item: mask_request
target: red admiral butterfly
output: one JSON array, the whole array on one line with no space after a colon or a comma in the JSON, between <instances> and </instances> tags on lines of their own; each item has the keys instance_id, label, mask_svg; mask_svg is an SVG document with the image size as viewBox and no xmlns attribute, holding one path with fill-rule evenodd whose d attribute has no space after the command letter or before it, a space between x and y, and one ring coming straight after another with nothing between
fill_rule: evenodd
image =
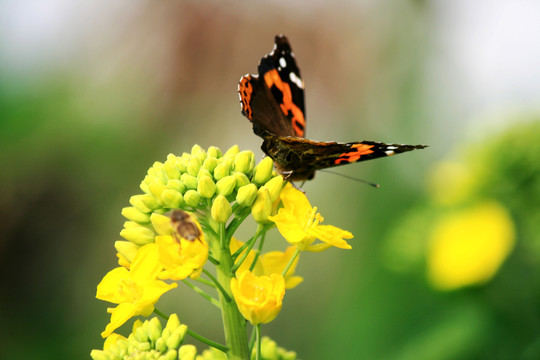
<instances>
[{"instance_id":1,"label":"red admiral butterfly","mask_svg":"<svg viewBox=\"0 0 540 360\"><path fill-rule=\"evenodd\" d=\"M306 123L304 101L304 83L288 40L284 35L277 35L273 50L262 58L258 65L258 75L246 75L241 78L238 87L242 113L252 122L254 133L263 138L262 151L273 159L277 170L288 180L295 181L313 179L316 170L388 156L426 147L426 145L387 144L382 142L366 141L348 143L334 142L322 142L306 139L305 134Z\"/></svg>"}]
</instances>

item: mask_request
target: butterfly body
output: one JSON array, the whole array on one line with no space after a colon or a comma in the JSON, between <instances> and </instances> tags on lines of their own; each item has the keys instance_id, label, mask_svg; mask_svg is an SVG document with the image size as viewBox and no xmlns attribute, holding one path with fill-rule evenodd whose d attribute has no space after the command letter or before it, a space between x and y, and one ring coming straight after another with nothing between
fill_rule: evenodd
<instances>
[{"instance_id":1,"label":"butterfly body","mask_svg":"<svg viewBox=\"0 0 540 360\"><path fill-rule=\"evenodd\" d=\"M238 87L242 110L242 114L252 122L254 133L263 139L262 151L274 160L276 168L287 180L296 181L309 180L313 178L316 170L392 155L426 147L425 145L388 144L374 141L365 141L346 143L330 141L316 141L305 138L306 124L304 98L304 83L288 40L284 35L277 35L275 39L274 49L262 58L258 67L259 75L246 75L241 78Z\"/></svg>"}]
</instances>

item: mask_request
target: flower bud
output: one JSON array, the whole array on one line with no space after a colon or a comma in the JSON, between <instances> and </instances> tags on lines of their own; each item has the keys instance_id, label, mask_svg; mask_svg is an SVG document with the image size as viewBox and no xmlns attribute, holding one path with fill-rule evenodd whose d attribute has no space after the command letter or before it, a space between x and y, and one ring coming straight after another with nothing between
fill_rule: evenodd
<instances>
[{"instance_id":1,"label":"flower bud","mask_svg":"<svg viewBox=\"0 0 540 360\"><path fill-rule=\"evenodd\" d=\"M257 186L254 184L248 184L239 188L237 193L236 200L239 205L247 207L252 205L255 200L257 196Z\"/></svg>"},{"instance_id":2,"label":"flower bud","mask_svg":"<svg viewBox=\"0 0 540 360\"><path fill-rule=\"evenodd\" d=\"M174 230L171 223L171 218L168 216L160 214L154 213L150 216L150 218L151 222L155 230L158 235L168 235L173 234Z\"/></svg>"},{"instance_id":3,"label":"flower bud","mask_svg":"<svg viewBox=\"0 0 540 360\"><path fill-rule=\"evenodd\" d=\"M240 152L238 145L234 145L226 151L226 152L223 156L223 157L230 156L234 156Z\"/></svg>"},{"instance_id":4,"label":"flower bud","mask_svg":"<svg viewBox=\"0 0 540 360\"><path fill-rule=\"evenodd\" d=\"M193 190L197 189L197 186L198 182L196 177L191 175L187 173L183 173L180 178L180 179L187 189L191 189Z\"/></svg>"},{"instance_id":5,"label":"flower bud","mask_svg":"<svg viewBox=\"0 0 540 360\"><path fill-rule=\"evenodd\" d=\"M184 201L186 205L193 207L197 207L199 204L201 196L200 195L197 191L193 190L188 190L184 195Z\"/></svg>"},{"instance_id":6,"label":"flower bud","mask_svg":"<svg viewBox=\"0 0 540 360\"><path fill-rule=\"evenodd\" d=\"M217 193L223 195L223 196L227 196L229 195L234 191L236 183L236 179L234 176L230 175L219 180L216 184L217 189Z\"/></svg>"},{"instance_id":7,"label":"flower bud","mask_svg":"<svg viewBox=\"0 0 540 360\"><path fill-rule=\"evenodd\" d=\"M212 198L216 191L216 185L209 176L205 175L201 176L198 182L197 190L199 193L203 198Z\"/></svg>"},{"instance_id":8,"label":"flower bud","mask_svg":"<svg viewBox=\"0 0 540 360\"><path fill-rule=\"evenodd\" d=\"M222 223L226 223L232 213L232 209L229 202L222 194L216 196L213 202L211 209L211 215L213 219L217 222Z\"/></svg>"},{"instance_id":9,"label":"flower bud","mask_svg":"<svg viewBox=\"0 0 540 360\"><path fill-rule=\"evenodd\" d=\"M207 150L207 156L209 157L220 158L222 155L221 150L218 148L214 146L210 146Z\"/></svg>"},{"instance_id":10,"label":"flower bud","mask_svg":"<svg viewBox=\"0 0 540 360\"><path fill-rule=\"evenodd\" d=\"M166 188L176 190L182 194L185 193L186 189L185 185L184 184L181 180L177 179L169 179L166 185Z\"/></svg>"},{"instance_id":11,"label":"flower bud","mask_svg":"<svg viewBox=\"0 0 540 360\"><path fill-rule=\"evenodd\" d=\"M252 215L256 222L260 223L264 223L268 221L268 216L271 215L272 207L272 203L268 189L264 185L258 189L256 198L252 206Z\"/></svg>"},{"instance_id":12,"label":"flower bud","mask_svg":"<svg viewBox=\"0 0 540 360\"><path fill-rule=\"evenodd\" d=\"M166 206L170 208L176 208L180 207L183 203L183 199L182 194L177 191L177 190L170 189L166 189L162 192L161 199Z\"/></svg>"},{"instance_id":13,"label":"flower bud","mask_svg":"<svg viewBox=\"0 0 540 360\"><path fill-rule=\"evenodd\" d=\"M270 195L272 203L274 203L279 197L284 181L282 176L278 175L269 180L264 186L269 190Z\"/></svg>"},{"instance_id":14,"label":"flower bud","mask_svg":"<svg viewBox=\"0 0 540 360\"><path fill-rule=\"evenodd\" d=\"M180 176L180 172L178 168L176 167L176 163L174 163L166 162L164 165L164 170L166 174L168 179L178 179Z\"/></svg>"},{"instance_id":15,"label":"flower bud","mask_svg":"<svg viewBox=\"0 0 540 360\"><path fill-rule=\"evenodd\" d=\"M202 168L208 170L209 172L213 172L218 163L217 159L214 157L207 157L204 161L202 165Z\"/></svg>"},{"instance_id":16,"label":"flower bud","mask_svg":"<svg viewBox=\"0 0 540 360\"><path fill-rule=\"evenodd\" d=\"M149 223L150 218L148 214L140 212L139 210L134 207L124 207L121 212L122 216L123 216L129 220L136 222L140 224L145 224Z\"/></svg>"},{"instance_id":17,"label":"flower bud","mask_svg":"<svg viewBox=\"0 0 540 360\"><path fill-rule=\"evenodd\" d=\"M120 236L129 241L137 245L142 246L146 244L154 242L154 237L155 235L153 231L143 226L129 228L127 229L125 228L120 231Z\"/></svg>"},{"instance_id":18,"label":"flower bud","mask_svg":"<svg viewBox=\"0 0 540 360\"><path fill-rule=\"evenodd\" d=\"M161 194L165 188L165 185L160 182L154 182L156 181L153 182L148 184L148 187L150 192L154 197L156 199L160 199L161 195Z\"/></svg>"},{"instance_id":19,"label":"flower bud","mask_svg":"<svg viewBox=\"0 0 540 360\"><path fill-rule=\"evenodd\" d=\"M197 350L195 346L190 344L186 344L188 345L182 345L179 349L178 353L179 357L177 357L181 360L196 360Z\"/></svg>"},{"instance_id":20,"label":"flower bud","mask_svg":"<svg viewBox=\"0 0 540 360\"><path fill-rule=\"evenodd\" d=\"M234 165L235 172L241 172L245 174L250 174L253 169L255 161L254 160L254 154L250 151L243 151L239 153L235 156L235 160Z\"/></svg>"},{"instance_id":21,"label":"flower bud","mask_svg":"<svg viewBox=\"0 0 540 360\"><path fill-rule=\"evenodd\" d=\"M248 184L250 184L250 180L249 179L244 173L238 172L234 174L234 175L236 179L236 187L237 189Z\"/></svg>"},{"instance_id":22,"label":"flower bud","mask_svg":"<svg viewBox=\"0 0 540 360\"><path fill-rule=\"evenodd\" d=\"M167 330L171 333L178 328L181 324L177 314L175 313L174 313L170 315L165 328L164 331Z\"/></svg>"},{"instance_id":23,"label":"flower bud","mask_svg":"<svg viewBox=\"0 0 540 360\"><path fill-rule=\"evenodd\" d=\"M154 197L154 196L148 193L141 195L140 199L145 206L149 209L154 210L158 208L160 206Z\"/></svg>"},{"instance_id":24,"label":"flower bud","mask_svg":"<svg viewBox=\"0 0 540 360\"><path fill-rule=\"evenodd\" d=\"M120 254L131 263L133 260L137 252L140 247L132 242L128 241L127 241L117 240L119 241L115 241L114 246L118 253Z\"/></svg>"},{"instance_id":25,"label":"flower bud","mask_svg":"<svg viewBox=\"0 0 540 360\"><path fill-rule=\"evenodd\" d=\"M182 324L177 328L175 330L168 338L166 342L167 346L167 348L172 349L177 349L180 345L184 338L187 331L187 326Z\"/></svg>"},{"instance_id":26,"label":"flower bud","mask_svg":"<svg viewBox=\"0 0 540 360\"><path fill-rule=\"evenodd\" d=\"M152 209L148 208L144 202L143 203L143 198L146 196L142 194L138 195L134 195L130 197L129 202L130 204L138 210L144 213L149 213L153 210Z\"/></svg>"},{"instance_id":27,"label":"flower bud","mask_svg":"<svg viewBox=\"0 0 540 360\"><path fill-rule=\"evenodd\" d=\"M192 146L191 152L191 156L194 157L206 157L206 153L205 151L200 145L196 144Z\"/></svg>"},{"instance_id":28,"label":"flower bud","mask_svg":"<svg viewBox=\"0 0 540 360\"><path fill-rule=\"evenodd\" d=\"M196 157L191 157L188 164L187 169L187 173L192 176L196 177L202 164L202 162L200 158Z\"/></svg>"},{"instance_id":29,"label":"flower bud","mask_svg":"<svg viewBox=\"0 0 540 360\"><path fill-rule=\"evenodd\" d=\"M160 360L176 360L178 359L178 355L177 350L173 349L171 349L165 354L159 357Z\"/></svg>"},{"instance_id":30,"label":"flower bud","mask_svg":"<svg viewBox=\"0 0 540 360\"><path fill-rule=\"evenodd\" d=\"M273 159L268 156L261 160L254 170L253 181L255 183L258 185L262 185L268 181L271 178L273 170Z\"/></svg>"},{"instance_id":31,"label":"flower bud","mask_svg":"<svg viewBox=\"0 0 540 360\"><path fill-rule=\"evenodd\" d=\"M215 168L213 173L216 180L219 180L229 175L230 171L230 167L225 163L219 163Z\"/></svg>"}]
</instances>

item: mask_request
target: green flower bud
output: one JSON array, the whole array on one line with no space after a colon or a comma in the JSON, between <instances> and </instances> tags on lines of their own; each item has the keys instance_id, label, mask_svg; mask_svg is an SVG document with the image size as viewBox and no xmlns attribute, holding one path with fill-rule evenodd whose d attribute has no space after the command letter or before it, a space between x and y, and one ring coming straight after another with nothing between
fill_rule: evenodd
<instances>
[{"instance_id":1,"label":"green flower bud","mask_svg":"<svg viewBox=\"0 0 540 360\"><path fill-rule=\"evenodd\" d=\"M210 146L207 151L207 156L209 157L220 158L222 155L221 150L218 148L214 146Z\"/></svg>"},{"instance_id":2,"label":"green flower bud","mask_svg":"<svg viewBox=\"0 0 540 360\"><path fill-rule=\"evenodd\" d=\"M268 189L264 185L258 189L257 196L252 206L252 215L256 222L260 223L264 223L268 221L268 217L271 213L272 209L272 203Z\"/></svg>"},{"instance_id":3,"label":"green flower bud","mask_svg":"<svg viewBox=\"0 0 540 360\"><path fill-rule=\"evenodd\" d=\"M161 199L166 206L170 208L176 208L180 207L183 203L183 199L182 194L177 191L177 190L170 189L166 189L162 192Z\"/></svg>"},{"instance_id":4,"label":"green flower bud","mask_svg":"<svg viewBox=\"0 0 540 360\"><path fill-rule=\"evenodd\" d=\"M215 193L216 189L216 185L209 176L204 175L202 176L201 176L198 182L197 190L202 197L205 198L211 198Z\"/></svg>"},{"instance_id":5,"label":"green flower bud","mask_svg":"<svg viewBox=\"0 0 540 360\"><path fill-rule=\"evenodd\" d=\"M146 177L145 178L140 184L139 187L144 193L148 193L150 192L149 189Z\"/></svg>"},{"instance_id":6,"label":"green flower bud","mask_svg":"<svg viewBox=\"0 0 540 360\"><path fill-rule=\"evenodd\" d=\"M215 168L213 174L214 172L214 178L217 180L219 180L229 175L230 171L230 167L225 163L219 163Z\"/></svg>"},{"instance_id":7,"label":"green flower bud","mask_svg":"<svg viewBox=\"0 0 540 360\"><path fill-rule=\"evenodd\" d=\"M218 160L214 157L207 157L204 161L202 167L210 172L213 172L215 168L218 164Z\"/></svg>"},{"instance_id":8,"label":"green flower bud","mask_svg":"<svg viewBox=\"0 0 540 360\"><path fill-rule=\"evenodd\" d=\"M261 354L263 358L273 359L277 359L278 358L277 347L278 349L276 342L267 337L263 337L261 343Z\"/></svg>"},{"instance_id":9,"label":"green flower bud","mask_svg":"<svg viewBox=\"0 0 540 360\"><path fill-rule=\"evenodd\" d=\"M240 152L238 145L234 145L226 151L226 152L223 156L223 157L230 156L234 156Z\"/></svg>"},{"instance_id":10,"label":"green flower bud","mask_svg":"<svg viewBox=\"0 0 540 360\"><path fill-rule=\"evenodd\" d=\"M168 338L166 342L167 344L167 348L170 349L178 349L178 348L183 340L186 332L187 332L187 326L185 325L180 325Z\"/></svg>"},{"instance_id":11,"label":"green flower bud","mask_svg":"<svg viewBox=\"0 0 540 360\"><path fill-rule=\"evenodd\" d=\"M130 197L129 202L130 204L138 210L144 213L149 213L153 210L149 208L148 208L144 202L143 203L143 199L145 195L141 194L139 195L134 195Z\"/></svg>"},{"instance_id":12,"label":"green flower bud","mask_svg":"<svg viewBox=\"0 0 540 360\"><path fill-rule=\"evenodd\" d=\"M178 356L177 350L171 349L165 354L161 356L160 356L159 360L176 360L178 359L177 354Z\"/></svg>"},{"instance_id":13,"label":"green flower bud","mask_svg":"<svg viewBox=\"0 0 540 360\"><path fill-rule=\"evenodd\" d=\"M188 190L184 195L184 200L186 205L193 207L197 207L199 204L201 196L200 195L197 191L193 190Z\"/></svg>"},{"instance_id":14,"label":"green flower bud","mask_svg":"<svg viewBox=\"0 0 540 360\"><path fill-rule=\"evenodd\" d=\"M197 173L197 178L199 181L202 176L207 176L211 179L213 178L212 173L206 169L202 168L199 171L198 175Z\"/></svg>"},{"instance_id":15,"label":"green flower bud","mask_svg":"<svg viewBox=\"0 0 540 360\"><path fill-rule=\"evenodd\" d=\"M257 194L257 186L254 184L248 184L239 188L237 193L236 200L239 205L247 207L252 205L256 198Z\"/></svg>"},{"instance_id":16,"label":"green flower bud","mask_svg":"<svg viewBox=\"0 0 540 360\"><path fill-rule=\"evenodd\" d=\"M204 149L200 146L198 144L194 144L191 150L191 156L194 157L199 157L201 156L206 157L206 153Z\"/></svg>"},{"instance_id":17,"label":"green flower bud","mask_svg":"<svg viewBox=\"0 0 540 360\"><path fill-rule=\"evenodd\" d=\"M180 179L187 189L197 189L197 184L198 182L196 177L191 175L187 173L185 173L181 175Z\"/></svg>"},{"instance_id":18,"label":"green flower bud","mask_svg":"<svg viewBox=\"0 0 540 360\"><path fill-rule=\"evenodd\" d=\"M117 240L119 241L115 241L114 246L118 253L120 254L130 262L132 262L134 258L140 247L132 242L130 241L125 241Z\"/></svg>"},{"instance_id":19,"label":"green flower bud","mask_svg":"<svg viewBox=\"0 0 540 360\"><path fill-rule=\"evenodd\" d=\"M150 219L149 214L143 213L134 207L124 207L121 212L122 216L123 216L129 220L136 222L140 224L148 224Z\"/></svg>"},{"instance_id":20,"label":"green flower bud","mask_svg":"<svg viewBox=\"0 0 540 360\"><path fill-rule=\"evenodd\" d=\"M157 339L155 343L155 349L161 353L165 353L167 351L167 347L166 342L163 338L164 337L161 337Z\"/></svg>"},{"instance_id":21,"label":"green flower bud","mask_svg":"<svg viewBox=\"0 0 540 360\"><path fill-rule=\"evenodd\" d=\"M234 168L236 172L241 172L245 174L249 174L252 172L255 163L254 156L253 152L249 151L242 151L235 156Z\"/></svg>"},{"instance_id":22,"label":"green flower bud","mask_svg":"<svg viewBox=\"0 0 540 360\"><path fill-rule=\"evenodd\" d=\"M149 209L154 210L158 208L160 206L154 197L154 196L148 193L144 194L139 196L141 196L140 199L145 206Z\"/></svg>"},{"instance_id":23,"label":"green flower bud","mask_svg":"<svg viewBox=\"0 0 540 360\"><path fill-rule=\"evenodd\" d=\"M278 175L269 180L264 186L269 190L272 203L274 203L279 197L282 188L284 183L283 177L280 175Z\"/></svg>"},{"instance_id":24,"label":"green flower bud","mask_svg":"<svg viewBox=\"0 0 540 360\"><path fill-rule=\"evenodd\" d=\"M180 172L178 168L176 167L176 163L165 163L164 165L164 169L168 179L178 179L180 176Z\"/></svg>"},{"instance_id":25,"label":"green flower bud","mask_svg":"<svg viewBox=\"0 0 540 360\"><path fill-rule=\"evenodd\" d=\"M153 195L155 199L160 199L161 195L161 194L165 188L165 185L159 182L153 182L148 184L149 189L151 194Z\"/></svg>"},{"instance_id":26,"label":"green flower bud","mask_svg":"<svg viewBox=\"0 0 540 360\"><path fill-rule=\"evenodd\" d=\"M182 345L179 349L178 353L179 357L179 360L194 360L196 359L197 351L196 347L194 345L188 344L190 345Z\"/></svg>"},{"instance_id":27,"label":"green flower bud","mask_svg":"<svg viewBox=\"0 0 540 360\"><path fill-rule=\"evenodd\" d=\"M135 339L140 343L144 343L148 341L148 335L144 326L141 326L134 330ZM146 320L145 323L147 322Z\"/></svg>"},{"instance_id":28,"label":"green flower bud","mask_svg":"<svg viewBox=\"0 0 540 360\"><path fill-rule=\"evenodd\" d=\"M185 173L187 170L187 166L189 163L189 158L187 158L181 157L183 158L178 158L175 164L176 164L176 166L180 172L181 173Z\"/></svg>"},{"instance_id":29,"label":"green flower bud","mask_svg":"<svg viewBox=\"0 0 540 360\"><path fill-rule=\"evenodd\" d=\"M174 231L173 226L172 228L171 220L169 216L161 215L162 214L153 213L150 217L151 222L157 234L162 235L169 235L173 233Z\"/></svg>"},{"instance_id":30,"label":"green flower bud","mask_svg":"<svg viewBox=\"0 0 540 360\"><path fill-rule=\"evenodd\" d=\"M148 174L154 176L162 182L165 178L166 174L165 172L163 163L156 161L150 169L148 170Z\"/></svg>"},{"instance_id":31,"label":"green flower bud","mask_svg":"<svg viewBox=\"0 0 540 360\"><path fill-rule=\"evenodd\" d=\"M139 226L141 227L135 227L126 229L126 227L120 231L120 236L129 241L137 245L142 246L149 243L153 243L155 235L153 231L145 227Z\"/></svg>"},{"instance_id":32,"label":"green flower bud","mask_svg":"<svg viewBox=\"0 0 540 360\"><path fill-rule=\"evenodd\" d=\"M239 189L239 188L248 184L250 184L250 180L249 179L244 173L238 172L234 174L234 175L236 179L236 188Z\"/></svg>"},{"instance_id":33,"label":"green flower bud","mask_svg":"<svg viewBox=\"0 0 540 360\"><path fill-rule=\"evenodd\" d=\"M221 179L216 183L217 189L217 193L227 197L229 195L234 191L236 183L236 179L235 176L230 175Z\"/></svg>"},{"instance_id":34,"label":"green flower bud","mask_svg":"<svg viewBox=\"0 0 540 360\"><path fill-rule=\"evenodd\" d=\"M217 222L222 223L226 223L232 213L232 209L229 202L222 194L216 196L213 202L211 209L211 215L213 219Z\"/></svg>"},{"instance_id":35,"label":"green flower bud","mask_svg":"<svg viewBox=\"0 0 540 360\"><path fill-rule=\"evenodd\" d=\"M181 325L181 324L177 314L175 313L174 313L170 315L164 330L164 332L166 331L170 331L171 334L177 328Z\"/></svg>"},{"instance_id":36,"label":"green flower bud","mask_svg":"<svg viewBox=\"0 0 540 360\"><path fill-rule=\"evenodd\" d=\"M184 184L181 180L177 179L169 179L166 186L168 189L172 189L176 190L182 194L185 193L186 189L185 185Z\"/></svg>"},{"instance_id":37,"label":"green flower bud","mask_svg":"<svg viewBox=\"0 0 540 360\"><path fill-rule=\"evenodd\" d=\"M154 342L161 336L162 328L161 323L157 317L153 317L147 324L147 328L148 338L152 341L150 342Z\"/></svg>"},{"instance_id":38,"label":"green flower bud","mask_svg":"<svg viewBox=\"0 0 540 360\"><path fill-rule=\"evenodd\" d=\"M254 169L253 182L258 185L262 185L268 181L271 178L273 170L273 159L268 156L264 157Z\"/></svg>"},{"instance_id":39,"label":"green flower bud","mask_svg":"<svg viewBox=\"0 0 540 360\"><path fill-rule=\"evenodd\" d=\"M187 172L188 174L196 177L202 164L202 162L200 158L196 157L191 157L188 164L187 168Z\"/></svg>"}]
</instances>

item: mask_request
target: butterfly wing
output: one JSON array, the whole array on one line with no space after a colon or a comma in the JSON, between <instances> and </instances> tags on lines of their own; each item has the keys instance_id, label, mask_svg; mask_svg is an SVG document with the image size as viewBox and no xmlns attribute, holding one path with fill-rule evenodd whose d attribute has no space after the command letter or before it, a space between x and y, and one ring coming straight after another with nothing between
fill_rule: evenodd
<instances>
[{"instance_id":1,"label":"butterfly wing","mask_svg":"<svg viewBox=\"0 0 540 360\"><path fill-rule=\"evenodd\" d=\"M274 159L277 164L279 171L291 180L308 180L313 178L315 171L322 169L363 161L389 156L418 149L426 148L424 145L387 144L382 142L368 141L353 142L349 143L335 142L321 142L298 137L285 137L273 136L267 133L263 145L263 151Z\"/></svg>"},{"instance_id":2,"label":"butterfly wing","mask_svg":"<svg viewBox=\"0 0 540 360\"><path fill-rule=\"evenodd\" d=\"M305 117L304 94L304 85L291 48L287 38L283 35L276 36L273 50L261 59L258 66L258 75L246 75L241 78L238 86L238 90L243 114L253 123L254 132L263 138L263 132L266 131L278 136L291 136L304 137L306 124Z\"/></svg>"}]
</instances>

